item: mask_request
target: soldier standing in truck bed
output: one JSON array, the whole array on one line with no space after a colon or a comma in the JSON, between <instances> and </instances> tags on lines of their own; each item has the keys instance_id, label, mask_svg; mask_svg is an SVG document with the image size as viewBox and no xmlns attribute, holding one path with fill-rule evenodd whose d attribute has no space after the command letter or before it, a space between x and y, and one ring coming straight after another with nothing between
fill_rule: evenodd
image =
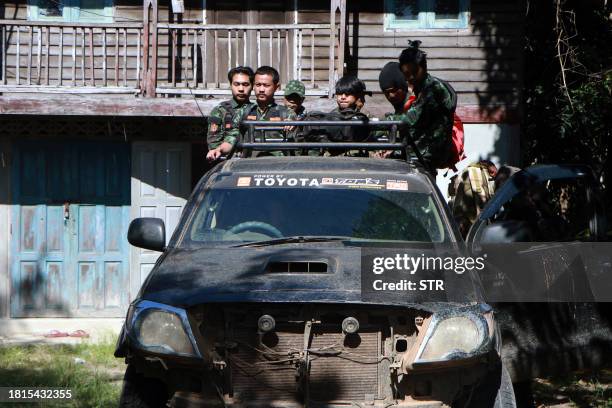
<instances>
[{"instance_id":1,"label":"soldier standing in truck bed","mask_svg":"<svg viewBox=\"0 0 612 408\"><path fill-rule=\"evenodd\" d=\"M222 102L212 110L208 119L208 127L207 140L209 151L207 155L208 160L215 160L221 156L229 154L241 136L240 129L240 125L246 111L255 105L249 101L251 92L253 88L254 76L253 70L249 67L244 67L240 66L230 70L228 74L228 79L231 85L232 99L227 101Z\"/></svg>"},{"instance_id":2,"label":"soldier standing in truck bed","mask_svg":"<svg viewBox=\"0 0 612 408\"><path fill-rule=\"evenodd\" d=\"M283 105L278 105L275 101L274 96L280 85L280 77L278 72L275 68L268 66L263 66L258 68L255 73L254 84L256 103L249 106L244 112L244 119L248 120L271 121L288 121L297 119L295 112ZM265 138L281 138L285 137L287 141L295 141L295 127L286 126L283 131L274 130L265 132ZM254 135L256 141L261 141L264 137L264 131L256 131ZM271 152L268 154L281 155L281 152ZM259 152L258 156L265 155Z\"/></svg>"}]
</instances>

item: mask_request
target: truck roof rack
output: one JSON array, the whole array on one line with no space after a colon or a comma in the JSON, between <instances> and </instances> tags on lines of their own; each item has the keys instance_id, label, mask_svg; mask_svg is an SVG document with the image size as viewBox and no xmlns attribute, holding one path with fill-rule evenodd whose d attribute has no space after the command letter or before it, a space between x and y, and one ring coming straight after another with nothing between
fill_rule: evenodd
<instances>
[{"instance_id":1,"label":"truck roof rack","mask_svg":"<svg viewBox=\"0 0 612 408\"><path fill-rule=\"evenodd\" d=\"M414 141L408 137L398 138L398 129L404 123L400 121L378 120L308 120L274 121L243 120L242 125L247 126L248 130L244 141L238 143L237 148L253 151L292 151L308 149L329 149L349 151L354 150L364 150L368 151L379 150L402 150L410 162L415 162L410 158L408 147L410 147L421 167L427 169L428 167ZM389 136L380 140L369 142L337 142L315 143L288 142L285 137L268 139L264 136L266 131L281 131L287 126L321 126L354 127L368 127L374 129L389 129ZM262 131L262 140L255 141L255 131Z\"/></svg>"},{"instance_id":2,"label":"truck roof rack","mask_svg":"<svg viewBox=\"0 0 612 408\"><path fill-rule=\"evenodd\" d=\"M238 145L239 148L260 151L285 150L285 151L309 149L324 149L331 148L335 150L402 150L406 148L406 144L398 141L398 127L403 123L399 121L364 121L360 120L334 121L330 120L282 121L268 121L246 120L241 123L248 128L245 140ZM308 142L289 142L284 138L266 138L265 131L281 131L287 126L317 126L340 127L367 127L375 129L389 129L389 137L369 142L320 142L316 143ZM255 140L255 131L262 131L261 141Z\"/></svg>"}]
</instances>

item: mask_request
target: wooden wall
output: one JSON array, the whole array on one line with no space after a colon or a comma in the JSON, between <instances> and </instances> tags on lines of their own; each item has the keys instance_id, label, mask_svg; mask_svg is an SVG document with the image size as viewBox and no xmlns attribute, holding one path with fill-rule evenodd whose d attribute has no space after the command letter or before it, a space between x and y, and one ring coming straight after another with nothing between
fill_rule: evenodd
<instances>
[{"instance_id":1,"label":"wooden wall","mask_svg":"<svg viewBox=\"0 0 612 408\"><path fill-rule=\"evenodd\" d=\"M411 30L385 30L384 24L383 1L348 0L348 20L346 50L346 66L349 73L355 74L365 81L369 90L379 93L378 78L379 71L386 62L396 60L409 39L422 41L422 46L428 53L428 65L432 74L449 81L458 92L460 105L487 107L501 106L516 107L520 98L522 63L521 57L522 19L524 0L512 0L505 2L490 0L472 0L470 7L470 23L468 29ZM314 61L314 78L319 85L325 86L329 73L329 34L318 30L315 34ZM329 0L298 0L298 23L329 23ZM158 86L167 86L170 69L170 35L159 35ZM142 21L142 2L132 0L120 0L116 2L115 21ZM129 31L127 73L130 86L136 85L136 31ZM302 80L309 85L311 80L311 32L305 32L303 37ZM185 23L200 23L203 17L201 0L185 0L186 12L181 19ZM15 2L4 2L4 10L0 9L4 18L27 19L25 0ZM159 16L159 22L177 22L168 8L169 2L161 1ZM289 24L293 13L292 1L283 0L285 11L285 21ZM229 9L245 6L249 0L241 1L222 2ZM8 53L8 68L14 67L14 46ZM25 78L26 55L22 49L21 76ZM114 60L110 57L107 76L113 79ZM96 67L96 81L102 80L101 66ZM69 80L71 72L65 68L64 78ZM52 55L50 64L53 68L58 63ZM256 10L260 3L252 2L248 5ZM96 40L96 54L100 53L100 41ZM64 41L70 45L72 40L69 33ZM223 72L227 66L219 63L219 72ZM264 23L266 13L259 10ZM209 19L217 19L209 10ZM114 38L111 34L110 40L113 45ZM222 83L225 75L220 75ZM124 61L120 58L121 67Z\"/></svg>"},{"instance_id":2,"label":"wooden wall","mask_svg":"<svg viewBox=\"0 0 612 408\"><path fill-rule=\"evenodd\" d=\"M511 106L518 105L522 71L521 48L523 0L500 2L492 0L471 0L469 28L465 29L411 30L385 30L384 24L383 1L350 0L348 4L347 70L366 82L368 90L379 92L378 77L381 68L389 61L396 61L409 40L422 40L421 46L428 54L428 66L432 74L450 82L459 94L459 103L465 105L495 106L500 105ZM310 23L329 20L329 12L326 8L329 2L320 0L300 0L299 23ZM317 48L317 78L324 75L327 62L322 48Z\"/></svg>"}]
</instances>

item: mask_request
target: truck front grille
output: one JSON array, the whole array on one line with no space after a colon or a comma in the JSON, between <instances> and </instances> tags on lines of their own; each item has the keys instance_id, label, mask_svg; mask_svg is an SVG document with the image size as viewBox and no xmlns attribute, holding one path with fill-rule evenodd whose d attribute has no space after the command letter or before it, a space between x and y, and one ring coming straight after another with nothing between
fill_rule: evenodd
<instances>
[{"instance_id":1,"label":"truck front grille","mask_svg":"<svg viewBox=\"0 0 612 408\"><path fill-rule=\"evenodd\" d=\"M313 403L319 402L364 401L379 397L379 378L381 347L381 334L379 330L366 329L357 334L347 336L338 332L337 327L313 326L308 356L310 363L308 374L304 373L305 367L300 368L300 361L304 361L304 324L291 325L287 324L268 334L259 335L254 328L238 327L233 330L232 341L238 345L230 354L231 381L235 399L239 401L274 401L303 402L306 398Z\"/></svg>"}]
</instances>

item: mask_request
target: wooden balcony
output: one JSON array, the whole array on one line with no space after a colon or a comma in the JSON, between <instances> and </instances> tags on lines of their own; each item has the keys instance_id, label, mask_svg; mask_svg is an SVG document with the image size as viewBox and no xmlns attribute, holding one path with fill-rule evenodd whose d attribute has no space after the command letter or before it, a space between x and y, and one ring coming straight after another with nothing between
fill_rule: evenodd
<instances>
[{"instance_id":1,"label":"wooden balcony","mask_svg":"<svg viewBox=\"0 0 612 408\"><path fill-rule=\"evenodd\" d=\"M14 93L50 94L119 94L148 97L231 95L226 72L232 67L240 65L258 66L271 65L279 69L282 85L293 78L303 81L307 88L307 96L329 96L343 66L338 32L333 23L323 24L246 25L165 24L149 21L145 12L144 22L126 23L70 23L12 20L0 20L1 46L0 94L6 95Z\"/></svg>"}]
</instances>

